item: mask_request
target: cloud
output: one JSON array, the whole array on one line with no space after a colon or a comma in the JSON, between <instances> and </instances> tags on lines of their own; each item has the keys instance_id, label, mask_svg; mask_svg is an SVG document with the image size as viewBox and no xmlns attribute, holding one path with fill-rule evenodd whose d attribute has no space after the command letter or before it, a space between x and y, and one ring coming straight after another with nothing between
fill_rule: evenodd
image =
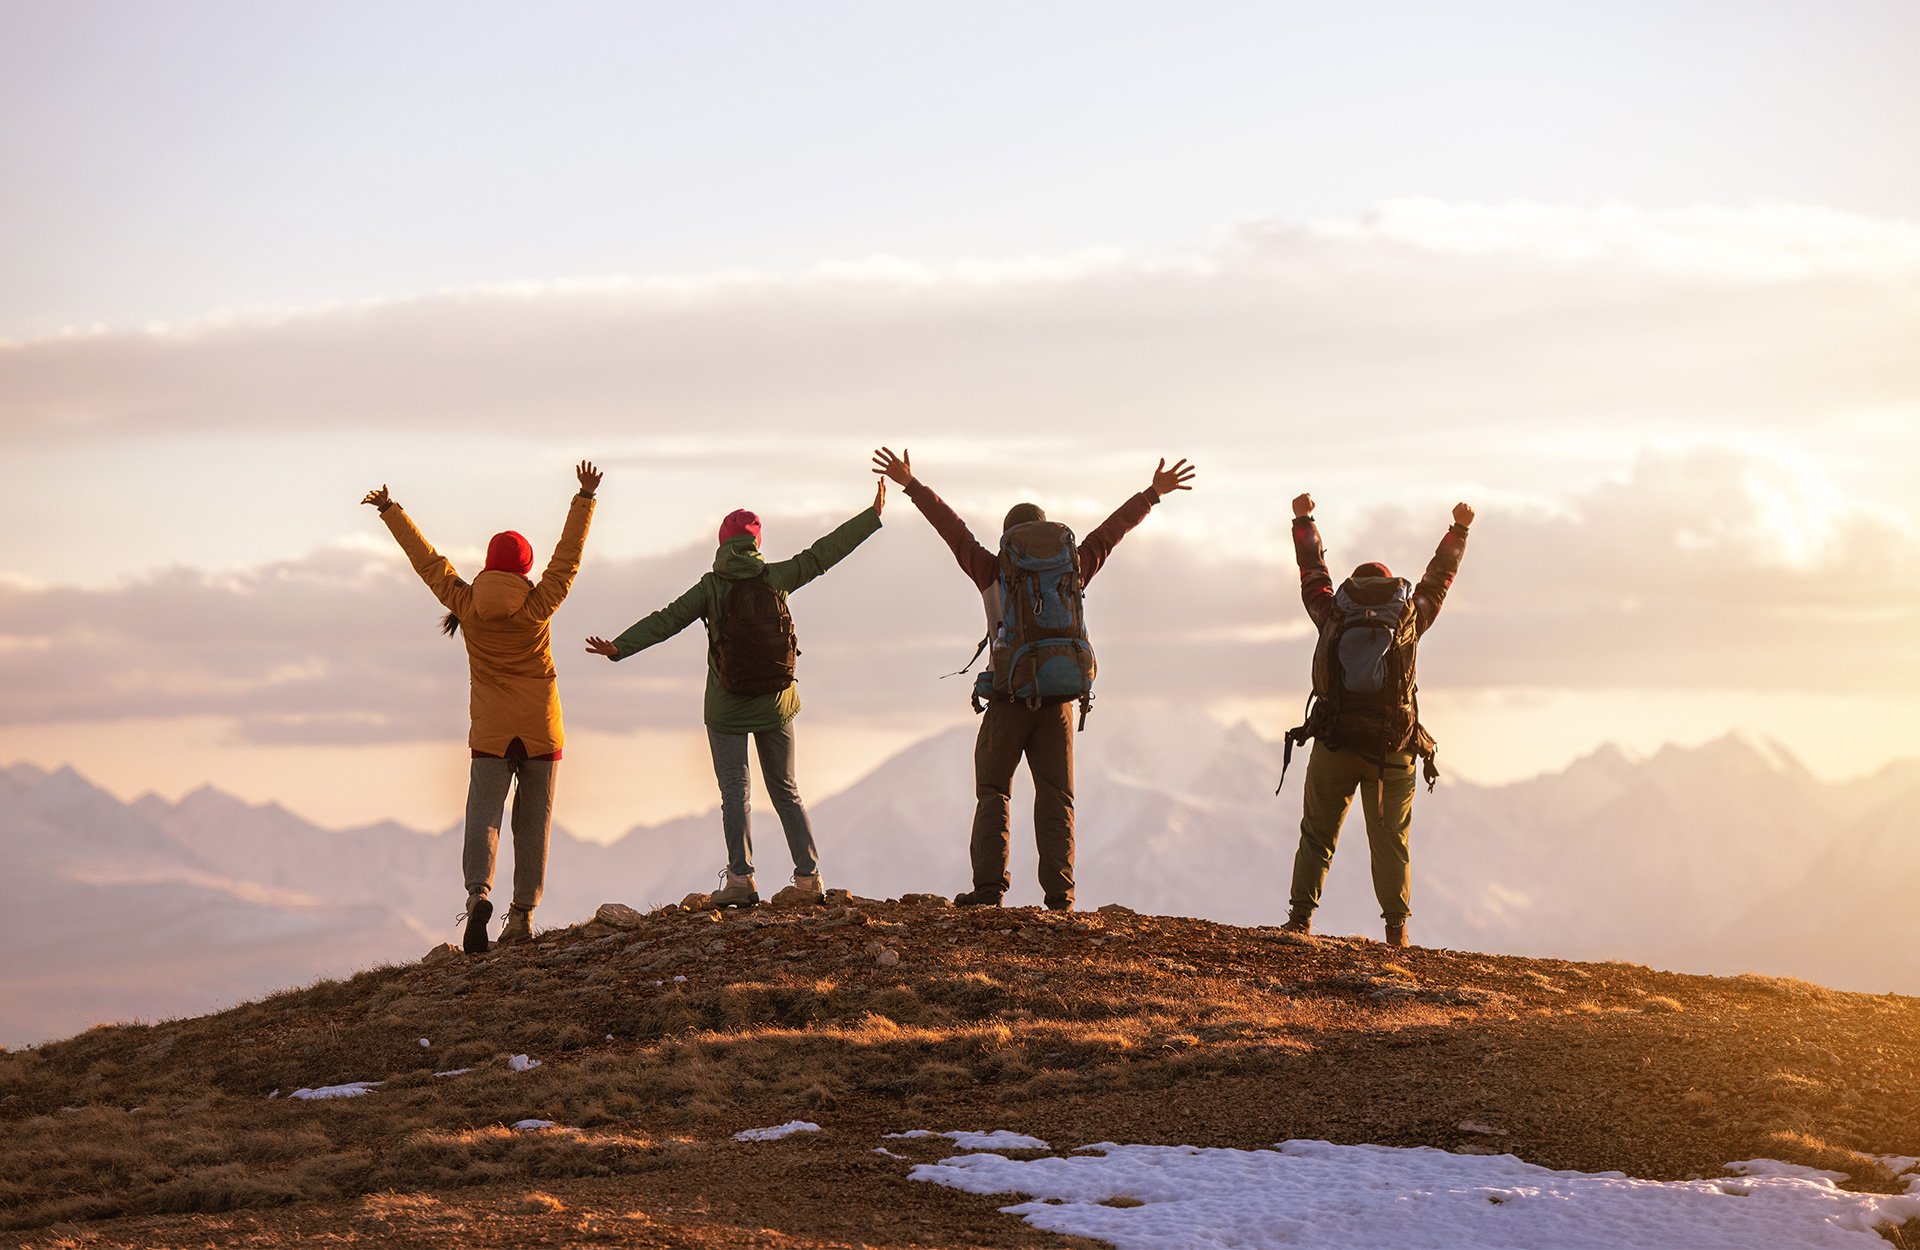
<instances>
[{"instance_id":1,"label":"cloud","mask_svg":"<svg viewBox=\"0 0 1920 1250\"><path fill-rule=\"evenodd\" d=\"M695 437L745 430L860 440L879 425L956 438L1073 440L1149 446L1172 427L1200 440L1240 438L1245 459L1262 463L1304 444L1323 450L1377 447L1388 429L1418 455L1458 454L1472 431L1537 433L1543 422L1605 421L1611 429L1798 429L1814 414L1913 407L1920 392L1919 225L1799 208L1667 211L1461 206L1406 200L1352 221L1251 223L1213 248L1159 258L1114 253L929 267L886 258L795 272L517 284L287 312L232 314L184 324L84 331L0 345L0 426L14 439L55 446L112 433L406 430L514 434L562 423L573 435Z\"/></svg>"},{"instance_id":2,"label":"cloud","mask_svg":"<svg viewBox=\"0 0 1920 1250\"><path fill-rule=\"evenodd\" d=\"M1896 521L1840 502L1805 468L1741 445L1704 444L1649 448L1626 475L1554 502L1483 509L1459 582L1424 650L1423 678L1428 690L1627 689L1920 693L1910 642L1920 621L1920 543ZM466 730L464 649L436 632L437 606L395 554L354 546L224 573L177 568L101 589L0 582L0 720L16 725L145 717L227 717L247 741L309 744L462 739ZM1130 535L1088 593L1104 698L1211 701L1303 696L1310 646L1284 532L1251 533L1232 547L1192 540L1166 523L1170 502ZM895 500L883 531L793 602L804 654L802 691L815 716L922 725L955 716L965 703L965 681L938 679L964 662L984 625L979 598L909 503ZM704 546L641 559L588 559L553 632L570 732L698 725L705 642L699 629L616 666L579 652L585 633L614 633L691 585L712 558ZM1415 577L1447 523L1444 511L1387 509L1370 512L1349 535L1330 526L1325 537L1337 570L1376 557ZM793 551L841 518L768 517L769 551ZM1084 533L1099 516L1067 517Z\"/></svg>"}]
</instances>

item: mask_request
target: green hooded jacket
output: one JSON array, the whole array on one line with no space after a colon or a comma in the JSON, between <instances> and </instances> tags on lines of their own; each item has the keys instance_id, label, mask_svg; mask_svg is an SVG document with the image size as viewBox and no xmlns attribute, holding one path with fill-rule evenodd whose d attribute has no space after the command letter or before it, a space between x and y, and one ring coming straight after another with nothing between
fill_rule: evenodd
<instances>
[{"instance_id":1,"label":"green hooded jacket","mask_svg":"<svg viewBox=\"0 0 1920 1250\"><path fill-rule=\"evenodd\" d=\"M817 578L849 554L882 526L879 514L869 507L790 559L769 564L763 558L752 535L740 534L718 547L713 570L663 608L638 621L614 639L620 660L676 635L697 620L705 620L710 640L703 719L709 728L722 733L745 734L777 729L795 717L801 708L797 682L776 693L756 696L735 695L720 686L711 645L730 583L765 573L769 586L783 597Z\"/></svg>"}]
</instances>

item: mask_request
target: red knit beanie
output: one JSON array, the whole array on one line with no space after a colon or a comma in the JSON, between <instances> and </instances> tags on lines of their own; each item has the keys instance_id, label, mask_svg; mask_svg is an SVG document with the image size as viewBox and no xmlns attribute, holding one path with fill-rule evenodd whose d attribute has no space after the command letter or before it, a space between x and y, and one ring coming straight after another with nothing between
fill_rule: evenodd
<instances>
[{"instance_id":1,"label":"red knit beanie","mask_svg":"<svg viewBox=\"0 0 1920 1250\"><path fill-rule=\"evenodd\" d=\"M1379 562L1370 562L1359 565L1352 574L1355 578L1365 577L1388 578L1392 575L1387 566Z\"/></svg>"},{"instance_id":2,"label":"red knit beanie","mask_svg":"<svg viewBox=\"0 0 1920 1250\"><path fill-rule=\"evenodd\" d=\"M744 509L739 509L729 514L723 521L718 532L718 542L723 545L733 538L743 534L751 534L757 548L761 534L761 520L754 512Z\"/></svg>"},{"instance_id":3,"label":"red knit beanie","mask_svg":"<svg viewBox=\"0 0 1920 1250\"><path fill-rule=\"evenodd\" d=\"M505 531L495 535L489 543L485 571L506 571L525 576L531 569L533 557L531 546L524 536L514 531Z\"/></svg>"}]
</instances>

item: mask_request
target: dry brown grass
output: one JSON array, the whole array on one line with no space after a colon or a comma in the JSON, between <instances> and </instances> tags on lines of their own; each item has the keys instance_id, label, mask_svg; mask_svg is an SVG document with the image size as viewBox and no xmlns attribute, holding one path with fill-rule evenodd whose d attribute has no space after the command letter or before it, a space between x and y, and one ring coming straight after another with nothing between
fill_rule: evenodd
<instances>
[{"instance_id":1,"label":"dry brown grass","mask_svg":"<svg viewBox=\"0 0 1920 1250\"><path fill-rule=\"evenodd\" d=\"M171 1212L211 1213L343 1201L370 1222L432 1224L437 1197L474 1187L511 1186L502 1210L574 1220L559 1185L625 1176L639 1183L713 1163L712 1146L740 1128L801 1117L880 1129L1015 1121L1044 1137L1260 1145L1289 1136L1458 1147L1460 1121L1494 1119L1512 1134L1501 1143L1543 1164L1679 1177L1766 1153L1858 1174L1868 1188L1887 1184L1868 1154L1920 1154L1920 1004L1761 978L1692 979L1631 967L1473 956L1143 916L954 910L862 902L856 906L726 917L664 909L634 931L580 927L480 959L370 971L193 1020L92 1030L62 1043L0 1057L0 1227ZM363 1098L307 1103L267 1094L358 1080L386 1082ZM573 1131L515 1132L521 1119L551 1120ZM901 952L897 967L876 964L875 944ZM524 1074L506 1066L520 1052L543 1061Z\"/></svg>"}]
</instances>

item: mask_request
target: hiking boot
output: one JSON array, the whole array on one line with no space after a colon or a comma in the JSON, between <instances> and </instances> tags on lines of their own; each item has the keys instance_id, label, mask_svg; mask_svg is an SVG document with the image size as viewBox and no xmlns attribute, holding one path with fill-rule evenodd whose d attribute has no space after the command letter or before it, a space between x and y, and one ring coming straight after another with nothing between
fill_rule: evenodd
<instances>
[{"instance_id":1,"label":"hiking boot","mask_svg":"<svg viewBox=\"0 0 1920 1250\"><path fill-rule=\"evenodd\" d=\"M1311 933L1311 912L1296 909L1291 911L1288 919L1282 927L1283 931L1305 935Z\"/></svg>"},{"instance_id":2,"label":"hiking boot","mask_svg":"<svg viewBox=\"0 0 1920 1250\"><path fill-rule=\"evenodd\" d=\"M462 942L462 949L469 954L487 953L489 945L486 927L493 913L493 904L483 893L469 896L466 910L460 918L465 920Z\"/></svg>"},{"instance_id":3,"label":"hiking boot","mask_svg":"<svg viewBox=\"0 0 1920 1250\"><path fill-rule=\"evenodd\" d=\"M1408 946L1407 927L1404 921L1387 923L1385 930L1385 944L1391 947L1403 948Z\"/></svg>"},{"instance_id":4,"label":"hiking boot","mask_svg":"<svg viewBox=\"0 0 1920 1250\"><path fill-rule=\"evenodd\" d=\"M795 874L792 879L791 888L804 894L812 896L815 902L824 902L825 887L821 875L817 872L810 874Z\"/></svg>"},{"instance_id":5,"label":"hiking boot","mask_svg":"<svg viewBox=\"0 0 1920 1250\"><path fill-rule=\"evenodd\" d=\"M752 874L736 875L729 870L723 869L720 874L723 883L722 888L711 895L709 901L711 908L722 909L733 907L747 908L757 905L759 901L755 880Z\"/></svg>"},{"instance_id":6,"label":"hiking boot","mask_svg":"<svg viewBox=\"0 0 1920 1250\"><path fill-rule=\"evenodd\" d=\"M1071 896L1050 894L1044 898L1045 908L1052 911L1071 911L1073 904Z\"/></svg>"},{"instance_id":7,"label":"hiking boot","mask_svg":"<svg viewBox=\"0 0 1920 1250\"><path fill-rule=\"evenodd\" d=\"M497 940L498 944L506 944L530 941L534 937L531 925L531 908L509 907L506 921Z\"/></svg>"},{"instance_id":8,"label":"hiking boot","mask_svg":"<svg viewBox=\"0 0 1920 1250\"><path fill-rule=\"evenodd\" d=\"M979 887L955 896L953 902L957 907L1000 906L1004 895L1004 891L988 887Z\"/></svg>"}]
</instances>

